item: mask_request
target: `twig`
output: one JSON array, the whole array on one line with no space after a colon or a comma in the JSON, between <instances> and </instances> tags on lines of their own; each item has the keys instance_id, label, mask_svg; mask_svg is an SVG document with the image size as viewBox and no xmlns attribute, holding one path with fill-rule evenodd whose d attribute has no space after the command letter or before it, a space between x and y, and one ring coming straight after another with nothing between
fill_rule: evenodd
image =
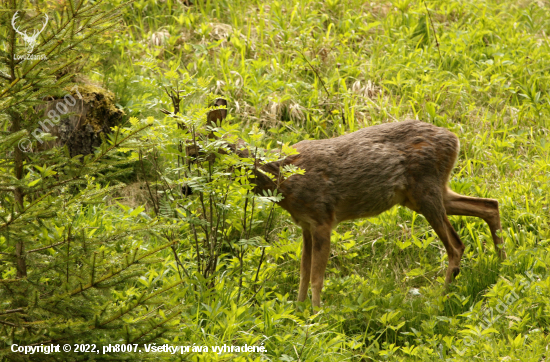
<instances>
[{"instance_id":1,"label":"twig","mask_svg":"<svg viewBox=\"0 0 550 362\"><path fill-rule=\"evenodd\" d=\"M440 51L440 47L434 25L428 8L425 1L423 1L424 4L427 11L428 17L434 33L434 37L436 42L436 44L440 58L440 62L442 59L441 53Z\"/></svg>"},{"instance_id":2,"label":"twig","mask_svg":"<svg viewBox=\"0 0 550 362\"><path fill-rule=\"evenodd\" d=\"M2 315L14 313L22 312L25 310L22 308L17 308L15 309L0 311L0 315Z\"/></svg>"},{"instance_id":3,"label":"twig","mask_svg":"<svg viewBox=\"0 0 550 362\"><path fill-rule=\"evenodd\" d=\"M171 316L160 323L156 325L151 329L147 331L146 331L136 338L131 342L132 344L143 337L144 336L150 333L154 330L160 327L167 322L168 322L174 318L181 314L181 312L176 312Z\"/></svg>"},{"instance_id":4,"label":"twig","mask_svg":"<svg viewBox=\"0 0 550 362\"><path fill-rule=\"evenodd\" d=\"M298 51L306 61L310 67L314 72L317 76L321 83L324 89L327 94L327 99L330 99L331 96L323 81L321 77L317 71L312 65L307 58L302 52ZM345 125L346 123L345 116L343 110L344 109L340 109L342 120Z\"/></svg>"},{"instance_id":5,"label":"twig","mask_svg":"<svg viewBox=\"0 0 550 362\"><path fill-rule=\"evenodd\" d=\"M258 280L261 267L265 253L265 248L266 247L262 248L262 252L256 273L255 279L253 285L254 283L254 290L256 293L256 284ZM268 216L267 222L266 225L266 231L265 238L264 238L266 242L268 241L269 229L270 228L272 219L273 211L275 204L272 204L272 207Z\"/></svg>"},{"instance_id":6,"label":"twig","mask_svg":"<svg viewBox=\"0 0 550 362\"><path fill-rule=\"evenodd\" d=\"M157 204L161 201L156 200L152 193L148 182L146 173L143 164L143 157L142 152L143 151L139 150L139 160L141 168L148 192L152 201L154 210L156 216L159 216L160 209L160 205Z\"/></svg>"},{"instance_id":7,"label":"twig","mask_svg":"<svg viewBox=\"0 0 550 362\"><path fill-rule=\"evenodd\" d=\"M241 244L240 249L240 253L238 253L239 262L240 264L240 275L238 288L237 305L239 304L241 294L243 278L243 260L245 251L243 251L243 248Z\"/></svg>"},{"instance_id":8,"label":"twig","mask_svg":"<svg viewBox=\"0 0 550 362\"><path fill-rule=\"evenodd\" d=\"M180 266L185 274L186 274L187 278L191 278L190 277L182 263L177 254L177 249L176 244L172 244L171 248L173 252L176 263L176 264L180 278L180 279L184 279L183 278L180 271Z\"/></svg>"},{"instance_id":9,"label":"twig","mask_svg":"<svg viewBox=\"0 0 550 362\"><path fill-rule=\"evenodd\" d=\"M8 322L7 322L0 320L0 324L2 324L7 325L12 327L16 327L18 325Z\"/></svg>"},{"instance_id":10,"label":"twig","mask_svg":"<svg viewBox=\"0 0 550 362\"><path fill-rule=\"evenodd\" d=\"M257 290L255 291L251 298L249 298L247 302L244 303L244 305L248 305L251 301L253 301L255 297L268 280L273 276L273 274L268 277L265 278L262 283L261 287Z\"/></svg>"},{"instance_id":11,"label":"twig","mask_svg":"<svg viewBox=\"0 0 550 362\"><path fill-rule=\"evenodd\" d=\"M301 52L299 52L306 61L310 67L314 72L317 76L321 83L324 89L327 94L327 98L330 98L331 96L323 81L321 77L317 71L309 61L305 55Z\"/></svg>"},{"instance_id":12,"label":"twig","mask_svg":"<svg viewBox=\"0 0 550 362\"><path fill-rule=\"evenodd\" d=\"M301 350L298 356L298 359L301 360L301 356L304 350L304 349L309 337L309 326L311 325L307 325L306 332L306 336Z\"/></svg>"}]
</instances>

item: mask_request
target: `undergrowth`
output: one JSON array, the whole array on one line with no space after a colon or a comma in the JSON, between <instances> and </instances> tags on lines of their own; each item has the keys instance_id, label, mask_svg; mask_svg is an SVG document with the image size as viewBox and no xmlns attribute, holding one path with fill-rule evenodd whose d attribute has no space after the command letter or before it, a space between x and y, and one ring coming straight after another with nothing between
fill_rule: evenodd
<instances>
[{"instance_id":1,"label":"undergrowth","mask_svg":"<svg viewBox=\"0 0 550 362\"><path fill-rule=\"evenodd\" d=\"M245 0L195 1L189 7L178 1L135 0L125 11L125 32L112 34L90 57L90 76L116 92L118 105L135 118L155 117L163 166L158 169L161 178L177 171L175 151L166 146L177 123L159 112L161 108L171 109L172 103L162 86L167 78L185 83L191 93L182 101L182 114L192 114L210 92L228 99L230 133L246 139L260 134L254 143L268 150L305 139L329 138L376 124L414 118L446 128L459 135L461 150L451 181L451 189L466 195L498 199L508 260L497 260L488 226L480 219L451 215L450 220L466 246L460 274L447 293L443 294L447 257L442 244L423 216L399 206L374 218L343 223L332 233L332 251L323 292L323 311L312 316L310 303L296 303L302 233L283 210L275 206L273 229L259 236L257 244L237 244L238 236L223 245L215 272L201 276L197 271L192 222L179 224L181 238L177 254L188 274L184 288L174 288L172 298L181 300L183 309L175 337L164 340L170 344L223 345L264 344L267 353L198 353L170 358L189 360L356 361L436 361L443 360L538 361L548 360L550 296L549 266L550 122L550 45L546 35L550 30L550 8L547 1L364 1L350 0L260 2ZM250 217L266 224L271 204L264 199ZM247 195L243 190L227 205L241 208ZM188 196L189 204L198 203L197 194ZM172 179L179 187L191 179ZM170 274L179 268L173 260Z\"/></svg>"}]
</instances>

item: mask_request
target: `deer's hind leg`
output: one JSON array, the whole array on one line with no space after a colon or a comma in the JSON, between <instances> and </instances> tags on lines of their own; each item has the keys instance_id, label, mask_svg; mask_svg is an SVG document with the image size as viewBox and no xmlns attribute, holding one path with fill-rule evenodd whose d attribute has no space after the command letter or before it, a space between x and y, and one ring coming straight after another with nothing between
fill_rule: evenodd
<instances>
[{"instance_id":1,"label":"deer's hind leg","mask_svg":"<svg viewBox=\"0 0 550 362\"><path fill-rule=\"evenodd\" d=\"M464 196L447 189L444 195L444 203L447 215L453 215L474 216L483 219L489 226L496 251L501 259L506 259L506 254L502 240L498 235L498 233L501 229L498 201L493 199L477 198Z\"/></svg>"},{"instance_id":2,"label":"deer's hind leg","mask_svg":"<svg viewBox=\"0 0 550 362\"><path fill-rule=\"evenodd\" d=\"M415 193L417 197L414 203L418 212L423 214L443 243L448 255L448 260L449 264L445 280L446 285L452 282L455 276L459 274L460 270L460 261L465 248L459 236L450 223L446 215L446 211L443 200L443 196L441 190L437 189L423 190Z\"/></svg>"},{"instance_id":3,"label":"deer's hind leg","mask_svg":"<svg viewBox=\"0 0 550 362\"><path fill-rule=\"evenodd\" d=\"M303 241L303 245L301 258L300 277L300 283L298 295L298 301L303 302L307 297L311 273L312 255L312 236L308 226L302 226Z\"/></svg>"}]
</instances>

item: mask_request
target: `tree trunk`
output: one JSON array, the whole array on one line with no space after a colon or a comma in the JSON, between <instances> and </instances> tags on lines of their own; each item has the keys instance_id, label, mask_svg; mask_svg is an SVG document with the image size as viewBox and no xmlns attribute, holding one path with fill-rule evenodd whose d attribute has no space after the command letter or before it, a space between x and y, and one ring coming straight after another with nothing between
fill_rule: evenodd
<instances>
[{"instance_id":1,"label":"tree trunk","mask_svg":"<svg viewBox=\"0 0 550 362\"><path fill-rule=\"evenodd\" d=\"M24 278L27 276L25 255L24 254L24 242L20 240L16 242L16 278ZM19 180L23 179L24 168L23 167L24 155L20 147L14 147L14 175L18 181ZM24 208L24 194L21 187L17 186L14 191L14 195L16 207L19 213L23 212ZM11 116L12 121L11 132L18 132L21 128L21 115L18 113L12 113Z\"/></svg>"}]
</instances>

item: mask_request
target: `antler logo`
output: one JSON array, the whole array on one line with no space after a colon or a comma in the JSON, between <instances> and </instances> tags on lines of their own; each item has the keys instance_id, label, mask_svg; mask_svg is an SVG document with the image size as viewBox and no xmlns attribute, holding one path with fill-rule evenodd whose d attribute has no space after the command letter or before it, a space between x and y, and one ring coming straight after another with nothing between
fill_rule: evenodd
<instances>
[{"instance_id":1,"label":"antler logo","mask_svg":"<svg viewBox=\"0 0 550 362\"><path fill-rule=\"evenodd\" d=\"M32 35L28 35L26 30L23 32L18 29L20 28L16 26L16 22L18 18L18 12L17 10L12 18L11 24L14 30L23 37L23 40L27 43L28 47L28 54L32 53L37 43L37 38L42 32L45 28L47 24L49 19L47 14L44 14L45 20L42 29L38 30L34 30Z\"/></svg>"}]
</instances>

